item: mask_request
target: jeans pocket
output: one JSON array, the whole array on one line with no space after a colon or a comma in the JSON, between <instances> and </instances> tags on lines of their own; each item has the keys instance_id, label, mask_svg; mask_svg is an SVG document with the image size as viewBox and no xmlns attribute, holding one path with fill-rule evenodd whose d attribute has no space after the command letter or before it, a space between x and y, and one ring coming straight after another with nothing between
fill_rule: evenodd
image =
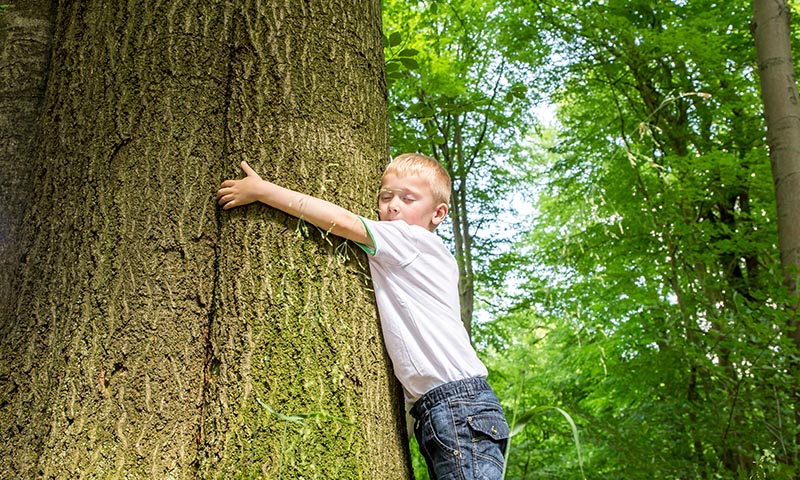
<instances>
[{"instance_id":1,"label":"jeans pocket","mask_svg":"<svg viewBox=\"0 0 800 480\"><path fill-rule=\"evenodd\" d=\"M510 434L510 430L502 413L494 411L489 411L472 415L467 418L470 427L473 433L473 441L479 440L482 437L487 437L495 441L500 441L508 439Z\"/></svg>"},{"instance_id":2,"label":"jeans pocket","mask_svg":"<svg viewBox=\"0 0 800 480\"><path fill-rule=\"evenodd\" d=\"M475 477L481 479L497 479L502 477L505 449L510 433L508 425L501 411L488 410L473 414L467 418L472 437L472 458Z\"/></svg>"},{"instance_id":3,"label":"jeans pocket","mask_svg":"<svg viewBox=\"0 0 800 480\"><path fill-rule=\"evenodd\" d=\"M455 480L463 477L462 471L463 466L457 433L447 409L438 408L436 412L427 415L421 420L415 433L419 444L420 451L424 457L429 470L430 478L442 480Z\"/></svg>"},{"instance_id":4,"label":"jeans pocket","mask_svg":"<svg viewBox=\"0 0 800 480\"><path fill-rule=\"evenodd\" d=\"M458 436L449 415L449 411L445 410L442 412L434 412L422 421L422 436L418 439L426 450L433 452L439 451L444 452L447 456L451 456L458 450Z\"/></svg>"}]
</instances>

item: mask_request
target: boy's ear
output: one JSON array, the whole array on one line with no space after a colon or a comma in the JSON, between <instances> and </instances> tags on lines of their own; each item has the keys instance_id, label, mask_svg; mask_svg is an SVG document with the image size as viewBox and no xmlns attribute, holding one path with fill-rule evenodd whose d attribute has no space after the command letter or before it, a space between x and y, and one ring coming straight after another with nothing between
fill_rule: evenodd
<instances>
[{"instance_id":1,"label":"boy's ear","mask_svg":"<svg viewBox=\"0 0 800 480\"><path fill-rule=\"evenodd\" d=\"M432 219L432 223L437 226L443 222L447 216L448 211L448 207L446 203L441 203L437 205L434 211Z\"/></svg>"}]
</instances>

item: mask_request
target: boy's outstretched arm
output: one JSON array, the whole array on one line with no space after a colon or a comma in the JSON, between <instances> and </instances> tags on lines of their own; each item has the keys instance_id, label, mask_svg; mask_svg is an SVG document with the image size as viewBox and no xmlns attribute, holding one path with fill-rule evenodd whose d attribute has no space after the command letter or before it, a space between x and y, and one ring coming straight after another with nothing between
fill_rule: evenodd
<instances>
[{"instance_id":1,"label":"boy's outstretched arm","mask_svg":"<svg viewBox=\"0 0 800 480\"><path fill-rule=\"evenodd\" d=\"M326 231L369 247L373 248L373 242L359 217L350 211L330 202L298 192L284 188L262 179L244 160L240 165L246 174L244 178L236 180L225 180L217 192L218 202L225 210L259 201L281 211L309 222Z\"/></svg>"}]
</instances>

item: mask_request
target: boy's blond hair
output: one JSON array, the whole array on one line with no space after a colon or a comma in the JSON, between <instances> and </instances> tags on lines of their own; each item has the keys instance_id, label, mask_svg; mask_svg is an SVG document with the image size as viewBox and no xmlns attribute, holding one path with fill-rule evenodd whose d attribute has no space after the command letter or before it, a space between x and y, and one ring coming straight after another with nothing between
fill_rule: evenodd
<instances>
[{"instance_id":1,"label":"boy's blond hair","mask_svg":"<svg viewBox=\"0 0 800 480\"><path fill-rule=\"evenodd\" d=\"M451 190L451 180L449 174L445 168L436 160L418 153L406 153L397 156L392 160L386 168L383 175L393 174L399 177L414 175L427 179L436 203L444 203L449 205Z\"/></svg>"}]
</instances>

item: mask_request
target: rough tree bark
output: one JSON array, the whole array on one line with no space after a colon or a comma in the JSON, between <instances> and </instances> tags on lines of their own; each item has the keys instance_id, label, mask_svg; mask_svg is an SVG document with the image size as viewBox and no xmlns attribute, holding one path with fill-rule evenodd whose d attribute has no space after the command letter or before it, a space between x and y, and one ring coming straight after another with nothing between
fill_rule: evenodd
<instances>
[{"instance_id":1,"label":"rough tree bark","mask_svg":"<svg viewBox=\"0 0 800 480\"><path fill-rule=\"evenodd\" d=\"M237 164L245 158L266 178L340 203L368 215L388 148L379 1L147 2L110 3L96 0L59 2L54 23L51 58L38 129L34 148L4 153L3 161L21 164L3 185L16 199L30 198L29 207L9 209L8 218L25 215L15 236L26 241L20 254L2 256L15 273L8 283L13 296L0 319L0 423L2 431L0 478L405 478L410 476L399 392L383 349L363 258L356 250L277 212L256 205L226 214L216 209L214 193L221 179L238 176ZM12 8L21 11L37 2L16 2ZM30 178L30 190L13 182Z\"/></svg>"},{"instance_id":2,"label":"rough tree bark","mask_svg":"<svg viewBox=\"0 0 800 480\"><path fill-rule=\"evenodd\" d=\"M46 426L24 423L32 420L32 408L28 401L33 394L33 386L29 379L38 374L32 367L38 353L33 342L27 341L35 335L33 322L19 322L16 318L17 298L15 294L17 267L25 250L22 221L24 213L31 202L31 167L39 137L38 120L41 110L50 50L55 11L50 1L30 1L19 4L13 9L0 12L0 199L0 311L0 430L1 478L34 478L21 472L36 472L29 467L35 465L40 447L30 447ZM19 360L22 364L12 368L12 360ZM27 355L26 348L33 350Z\"/></svg>"},{"instance_id":3,"label":"rough tree bark","mask_svg":"<svg viewBox=\"0 0 800 480\"><path fill-rule=\"evenodd\" d=\"M20 159L29 159L33 156L38 136L37 121L40 111L50 51L50 43L55 12L51 1L27 1L6 12L0 11L0 199L0 293L0 318L6 318L12 308L14 268L23 250L20 232L24 212L30 200L30 162Z\"/></svg>"},{"instance_id":4,"label":"rough tree bark","mask_svg":"<svg viewBox=\"0 0 800 480\"><path fill-rule=\"evenodd\" d=\"M800 351L800 330L798 322L798 311L800 272L800 99L792 59L790 25L790 13L787 0L753 0L754 11L751 29L754 38L758 60L762 99L767 127L769 151L776 197L779 244L784 281L791 299L789 329L796 351ZM800 443L800 384L796 379L794 388L797 435L795 439L794 464L800 463L797 447ZM800 367L800 363L795 359L793 371Z\"/></svg>"}]
</instances>

